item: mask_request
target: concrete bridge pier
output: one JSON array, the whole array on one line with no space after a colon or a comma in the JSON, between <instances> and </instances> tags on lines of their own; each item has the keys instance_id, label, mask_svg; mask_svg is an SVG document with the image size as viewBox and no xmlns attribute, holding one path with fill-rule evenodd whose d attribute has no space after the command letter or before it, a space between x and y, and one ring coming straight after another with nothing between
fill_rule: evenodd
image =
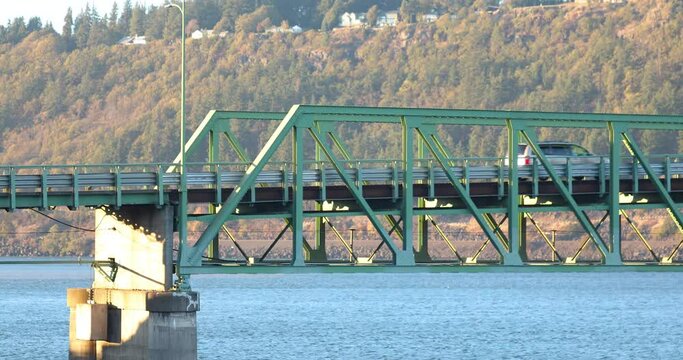
<instances>
[{"instance_id":1,"label":"concrete bridge pier","mask_svg":"<svg viewBox=\"0 0 683 360\"><path fill-rule=\"evenodd\" d=\"M171 291L173 276L173 208L169 206L158 208L154 206L127 206L116 210L98 209L96 213L96 234L94 276L92 288L67 290L67 303L70 309L69 359L197 359L197 338L196 313L199 309L199 298L196 292Z\"/></svg>"}]
</instances>

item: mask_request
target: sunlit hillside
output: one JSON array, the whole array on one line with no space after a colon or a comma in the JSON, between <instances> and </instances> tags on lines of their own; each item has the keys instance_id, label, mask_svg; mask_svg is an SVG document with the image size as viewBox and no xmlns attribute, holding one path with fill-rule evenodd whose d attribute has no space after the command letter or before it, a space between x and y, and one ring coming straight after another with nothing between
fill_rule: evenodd
<instances>
[{"instance_id":1,"label":"sunlit hillside","mask_svg":"<svg viewBox=\"0 0 683 360\"><path fill-rule=\"evenodd\" d=\"M285 110L296 103L350 105L664 114L683 113L683 3L676 0L635 0L625 4L568 5L552 7L503 8L487 12L478 7L461 5L456 13L442 15L434 22L403 23L378 29L365 27L324 31L309 28L300 33L265 33L247 25L245 17L223 37L188 39L187 70L188 131L192 130L210 109ZM150 36L147 44L127 46L106 40L79 40L78 33L61 35L49 29L32 31L19 40L0 43L0 164L50 164L172 161L178 147L180 39L172 37L174 28L163 29L175 17L165 14L159 23L159 37ZM52 225L57 233L61 227L16 216L0 218L0 232L34 232L19 239L13 234L12 246L25 246L28 253L54 254L69 253L66 246L48 248L39 241ZM449 140L457 155L499 155L506 139L496 131L453 134ZM661 153L683 152L683 143L677 133L646 131L635 135L647 151ZM380 148L392 149L401 134L358 132L350 150L358 157L371 156L363 143L371 142ZM606 150L606 134L584 131L552 134L580 143L598 154ZM91 234L72 234L61 242L83 241ZM89 224L92 218L78 214L73 221ZM261 129L255 139L267 137L269 129ZM254 129L240 129L245 135ZM219 26L220 16L212 22Z\"/></svg>"}]
</instances>

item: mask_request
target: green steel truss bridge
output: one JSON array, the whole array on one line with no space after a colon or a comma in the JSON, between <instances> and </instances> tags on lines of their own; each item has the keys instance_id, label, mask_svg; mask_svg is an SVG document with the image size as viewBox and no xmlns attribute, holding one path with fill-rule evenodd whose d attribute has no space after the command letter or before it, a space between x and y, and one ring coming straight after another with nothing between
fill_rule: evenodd
<instances>
[{"instance_id":1,"label":"green steel truss bridge","mask_svg":"<svg viewBox=\"0 0 683 360\"><path fill-rule=\"evenodd\" d=\"M552 251L551 263L574 264L587 244L593 243L601 255L601 265L622 265L622 226L631 226L652 256L646 263L675 264L683 239L665 256L657 255L627 213L633 209L666 209L683 238L681 203L683 199L683 156L644 154L632 135L638 130L683 131L683 116L662 116L430 109L340 107L294 105L288 113L210 111L184 147L188 158L206 157L207 162L180 164L180 155L172 164L108 164L65 166L4 166L0 168L0 207L11 212L16 209L49 209L60 206L117 209L127 206L171 206L175 209L174 228L187 231L188 224L201 223L201 234L186 241L182 235L176 258L176 275L180 278L196 273L219 272L227 264L219 259L218 238L222 232L238 245L225 224L240 220L267 220L282 225L270 248L282 238L291 235L292 255L289 266L330 263L326 255L326 235L334 234L346 248L352 263L370 265L377 251L361 259L333 224L334 217L362 217L370 223L380 244L390 250L393 258L387 265L410 266L430 262L428 234L435 231L458 259L450 264L473 264L486 246L491 245L499 255L498 265L528 265L526 229L534 225ZM555 164L539 150L538 130L542 128L594 129L604 133L610 152L589 162L569 160L564 164ZM455 158L443 140L444 127L461 126L498 127L507 141L507 155L495 158ZM378 132L392 128L401 133L400 151L390 159L358 159L351 154L339 128L361 125ZM541 231L533 215L554 212L570 213L585 232L585 238L573 255L560 254L550 239ZM468 215L475 219L486 241L476 254L460 254L436 219L443 215ZM250 158L233 129L248 124L265 128L274 123L278 125L255 157ZM517 160L519 143L528 143L536 157L530 166L519 166ZM305 239L304 220L315 221L315 236ZM256 260L245 258L240 264L266 264L266 254Z\"/></svg>"}]
</instances>

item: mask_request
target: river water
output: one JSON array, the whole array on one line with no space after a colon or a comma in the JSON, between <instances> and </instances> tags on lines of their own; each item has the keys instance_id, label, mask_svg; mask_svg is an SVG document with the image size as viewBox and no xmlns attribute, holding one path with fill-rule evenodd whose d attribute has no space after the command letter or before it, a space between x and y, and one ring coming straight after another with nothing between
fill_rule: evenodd
<instances>
[{"instance_id":1,"label":"river water","mask_svg":"<svg viewBox=\"0 0 683 360\"><path fill-rule=\"evenodd\" d=\"M198 314L198 350L200 359L246 358L259 359L447 359L462 358L529 359L627 359L644 358L683 359L683 271L644 271L643 267L610 269L585 267L580 269L464 269L445 272L422 271L342 273L317 271L312 272L262 273L194 276L191 285L201 294L201 310ZM85 265L0 265L0 359L58 359L68 357L68 310L65 299L66 287L89 287L92 269Z\"/></svg>"}]
</instances>

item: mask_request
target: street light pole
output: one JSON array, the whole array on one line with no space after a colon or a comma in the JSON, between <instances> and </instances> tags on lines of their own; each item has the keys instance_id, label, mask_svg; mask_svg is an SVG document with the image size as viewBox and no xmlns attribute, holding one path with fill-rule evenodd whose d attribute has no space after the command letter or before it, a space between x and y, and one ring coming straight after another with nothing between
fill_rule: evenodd
<instances>
[{"instance_id":1,"label":"street light pole","mask_svg":"<svg viewBox=\"0 0 683 360\"><path fill-rule=\"evenodd\" d=\"M185 1L181 0L181 5L173 3L168 4L164 7L169 8L175 7L180 11L181 15L181 94L180 117L180 186L179 190L180 196L178 213L178 223L179 245L176 268L176 274L178 278L178 284L181 288L190 285L185 283L185 279L180 275L180 267L182 259L182 253L187 243L187 208L188 200L186 174L185 147Z\"/></svg>"}]
</instances>

